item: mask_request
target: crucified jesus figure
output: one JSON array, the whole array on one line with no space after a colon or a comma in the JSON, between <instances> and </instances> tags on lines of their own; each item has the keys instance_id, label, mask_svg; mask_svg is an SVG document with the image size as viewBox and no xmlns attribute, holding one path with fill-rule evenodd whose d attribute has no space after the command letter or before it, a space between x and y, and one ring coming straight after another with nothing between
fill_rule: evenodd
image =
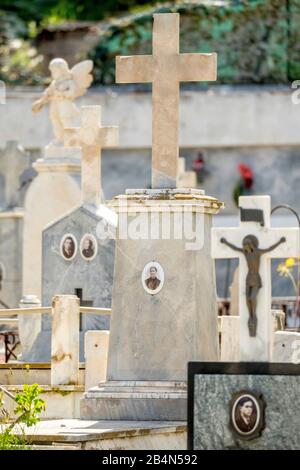
<instances>
[{"instance_id":1,"label":"crucified jesus figure","mask_svg":"<svg viewBox=\"0 0 300 470\"><path fill-rule=\"evenodd\" d=\"M258 239L253 235L246 235L242 242L242 248L240 248L227 241L225 238L221 238L220 242L225 244L235 251L243 253L246 259L248 267L248 273L246 279L246 300L249 313L249 318L248 322L249 334L252 338L256 336L257 322L256 310L258 293L262 286L262 281L259 273L260 265L260 259L263 254L270 252L282 243L286 242L286 238L282 237L278 242L265 249L260 249Z\"/></svg>"}]
</instances>

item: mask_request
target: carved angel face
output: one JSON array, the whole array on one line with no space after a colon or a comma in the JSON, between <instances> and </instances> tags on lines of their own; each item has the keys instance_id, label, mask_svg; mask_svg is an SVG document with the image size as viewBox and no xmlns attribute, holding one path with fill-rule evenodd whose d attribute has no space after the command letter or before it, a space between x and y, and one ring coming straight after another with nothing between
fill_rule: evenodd
<instances>
[{"instance_id":1,"label":"carved angel face","mask_svg":"<svg viewBox=\"0 0 300 470\"><path fill-rule=\"evenodd\" d=\"M51 61L49 65L49 69L51 73L53 79L59 79L65 77L69 77L70 73L69 68L67 63L64 59L60 58L56 58Z\"/></svg>"}]
</instances>

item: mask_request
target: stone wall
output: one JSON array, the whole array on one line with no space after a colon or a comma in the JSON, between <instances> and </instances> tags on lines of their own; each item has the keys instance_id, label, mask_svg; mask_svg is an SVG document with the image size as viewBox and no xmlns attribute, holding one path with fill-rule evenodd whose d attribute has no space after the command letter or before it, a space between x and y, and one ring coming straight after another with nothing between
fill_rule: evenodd
<instances>
[{"instance_id":1,"label":"stone wall","mask_svg":"<svg viewBox=\"0 0 300 470\"><path fill-rule=\"evenodd\" d=\"M232 196L233 189L239 179L237 168L238 163L248 164L254 172L254 193L260 194L267 193L271 194L273 204L287 203L299 210L300 148L300 119L299 106L292 103L292 88L277 86L233 87L222 86L200 91L183 89L181 96L180 154L187 159L187 170L191 170L193 161L199 151L203 152L205 159L205 172L198 185L210 194L226 202L226 213L233 215L236 211ZM103 183L105 196L108 199L130 187L149 187L150 183L151 159L151 94L147 92L138 92L135 87L118 87L110 88L95 87L83 98L79 100L79 104L100 104L103 108L102 114L104 125L120 125L120 145L118 149L103 152ZM31 104L39 92L33 88L20 90L8 90L5 108L5 119L1 119L0 134L0 143L17 137L22 145L36 157L52 137L52 133L47 110L43 110L39 115L32 115Z\"/></svg>"}]
</instances>

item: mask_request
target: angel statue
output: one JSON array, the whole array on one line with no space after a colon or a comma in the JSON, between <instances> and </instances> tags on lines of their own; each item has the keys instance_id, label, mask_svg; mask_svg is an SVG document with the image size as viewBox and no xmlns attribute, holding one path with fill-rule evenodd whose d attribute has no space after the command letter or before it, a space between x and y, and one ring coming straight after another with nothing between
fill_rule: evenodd
<instances>
[{"instance_id":1,"label":"angel statue","mask_svg":"<svg viewBox=\"0 0 300 470\"><path fill-rule=\"evenodd\" d=\"M93 79L91 72L93 68L93 62L90 60L81 61L70 69L67 63L63 58L55 58L50 62L49 67L52 78L52 82L39 99L32 104L32 112L39 112L46 104L50 103L50 118L53 126L55 139L50 145L63 145L64 133L64 128L73 127L76 123L76 119L79 115L79 110L73 100L83 95L91 84Z\"/></svg>"}]
</instances>

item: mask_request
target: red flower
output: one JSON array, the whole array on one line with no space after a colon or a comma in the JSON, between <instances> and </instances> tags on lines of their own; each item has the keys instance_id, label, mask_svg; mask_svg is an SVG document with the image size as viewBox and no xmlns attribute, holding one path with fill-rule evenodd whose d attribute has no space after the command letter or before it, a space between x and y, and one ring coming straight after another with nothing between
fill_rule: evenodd
<instances>
[{"instance_id":1,"label":"red flower","mask_svg":"<svg viewBox=\"0 0 300 470\"><path fill-rule=\"evenodd\" d=\"M251 168L246 165L242 164L238 165L238 167L240 174L246 188L249 189L253 186L253 173L251 169Z\"/></svg>"},{"instance_id":2,"label":"red flower","mask_svg":"<svg viewBox=\"0 0 300 470\"><path fill-rule=\"evenodd\" d=\"M193 164L192 166L194 171L198 173L199 172L204 169L205 161L204 163L204 158L202 154L203 153L199 153L197 157L193 162Z\"/></svg>"}]
</instances>

